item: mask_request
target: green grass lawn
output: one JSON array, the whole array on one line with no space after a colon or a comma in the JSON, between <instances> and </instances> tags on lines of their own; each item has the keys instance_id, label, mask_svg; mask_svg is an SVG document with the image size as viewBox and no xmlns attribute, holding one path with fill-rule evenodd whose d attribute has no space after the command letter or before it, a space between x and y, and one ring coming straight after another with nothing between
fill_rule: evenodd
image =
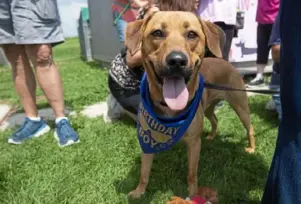
<instances>
[{"instance_id":1,"label":"green grass lawn","mask_svg":"<svg viewBox=\"0 0 301 204\"><path fill-rule=\"evenodd\" d=\"M7 138L13 130L0 132L0 204L120 204L124 203L157 204L164 203L174 195L186 197L187 193L186 177L187 173L187 163L186 148L184 144L179 143L171 150L156 156L153 167L148 190L146 194L140 201L127 200L127 193L135 187L139 179L140 165L140 149L136 136L135 124L126 120L111 124L104 124L103 118L89 119L80 116L71 119L72 125L79 132L81 143L63 149L58 147L53 136L53 131L39 139L33 139L20 146L14 146L7 144ZM277 116L264 110L269 97L256 96L250 98L250 102L252 122L255 128L257 148L255 154L251 155L244 152L244 148L247 144L246 133L234 112L227 106L222 108L217 114L219 119L218 135L214 141L210 143L203 139L201 158L199 166L199 184L213 187L219 191L220 204L231 204L243 200L247 203L259 203L261 198L272 156L274 149L277 132ZM96 63L84 63L79 56L79 50L78 39L69 39L67 42L55 48L55 60L59 66L64 85L66 106L79 111L84 106L104 100L107 94L107 71L100 69ZM13 88L9 68L0 67L0 100L9 102L16 105L18 100ZM39 107L44 107L48 104L44 99L39 102ZM208 121L206 121L206 132L210 131ZM42 95L42 91L38 90L38 95Z\"/></svg>"}]
</instances>

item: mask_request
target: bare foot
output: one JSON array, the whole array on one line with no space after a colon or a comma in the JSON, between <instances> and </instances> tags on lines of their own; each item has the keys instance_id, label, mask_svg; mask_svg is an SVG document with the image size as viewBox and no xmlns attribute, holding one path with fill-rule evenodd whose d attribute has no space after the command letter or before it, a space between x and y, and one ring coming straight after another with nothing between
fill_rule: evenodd
<instances>
[{"instance_id":1,"label":"bare foot","mask_svg":"<svg viewBox=\"0 0 301 204\"><path fill-rule=\"evenodd\" d=\"M245 148L245 152L250 153L251 154L255 152L255 148L247 147L249 148Z\"/></svg>"}]
</instances>

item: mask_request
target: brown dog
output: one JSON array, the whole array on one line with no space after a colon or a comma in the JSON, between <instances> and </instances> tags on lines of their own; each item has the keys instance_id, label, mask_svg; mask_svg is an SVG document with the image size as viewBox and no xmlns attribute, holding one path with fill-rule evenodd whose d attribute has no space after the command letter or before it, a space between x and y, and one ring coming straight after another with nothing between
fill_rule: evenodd
<instances>
[{"instance_id":1,"label":"brown dog","mask_svg":"<svg viewBox=\"0 0 301 204\"><path fill-rule=\"evenodd\" d=\"M222 57L221 46L223 45L224 35L222 31L212 23L199 20L194 14L186 12L157 12L143 20L139 20L128 24L126 32L126 45L131 53L134 53L141 48L143 60L143 65L147 74L147 78L151 100L156 114L172 117L180 114L194 97L199 84L199 73L201 72L206 82L225 85L237 88L244 88L244 84L238 72L227 62L221 59L209 58L204 58L206 46L217 57ZM254 152L255 144L253 128L250 122L250 114L246 92L231 92L205 89L202 98L201 103L186 133L182 138L187 145L188 149L188 178L189 196L195 195L197 191L197 175L201 144L200 136L203 130L203 122L204 114L210 120L212 127L212 131L206 139L212 139L216 136L217 123L217 119L214 113L214 107L219 100L227 100L235 111L246 128L249 139L249 147L245 150L248 152ZM145 192L148 182L154 155L142 153L142 161L140 181L136 189L128 194L133 197L139 197ZM161 134L158 138L164 138Z\"/></svg>"}]
</instances>

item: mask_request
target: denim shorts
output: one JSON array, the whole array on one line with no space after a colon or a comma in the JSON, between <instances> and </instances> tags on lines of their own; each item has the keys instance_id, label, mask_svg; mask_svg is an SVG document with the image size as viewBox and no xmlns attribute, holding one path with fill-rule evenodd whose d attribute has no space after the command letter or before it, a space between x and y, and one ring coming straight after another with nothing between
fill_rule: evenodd
<instances>
[{"instance_id":1,"label":"denim shorts","mask_svg":"<svg viewBox=\"0 0 301 204\"><path fill-rule=\"evenodd\" d=\"M279 90L280 92L280 74L275 72L275 70L272 74L272 77L270 85L270 89L275 90ZM272 100L274 101L276 108L276 112L277 110L279 120L281 119L282 115L282 110L281 105L280 94L273 94L272 96Z\"/></svg>"},{"instance_id":2,"label":"denim shorts","mask_svg":"<svg viewBox=\"0 0 301 204\"><path fill-rule=\"evenodd\" d=\"M118 37L120 42L124 42L125 40L125 34L127 23L126 21L121 18L119 18L116 23L115 25L117 32ZM117 18L119 14L116 11L114 14L114 19L116 19Z\"/></svg>"},{"instance_id":3,"label":"denim shorts","mask_svg":"<svg viewBox=\"0 0 301 204\"><path fill-rule=\"evenodd\" d=\"M30 0L0 0L0 45L3 44L56 44L64 41L64 38L61 26L61 23L58 10L57 1L55 0L40 0L36 1Z\"/></svg>"}]
</instances>

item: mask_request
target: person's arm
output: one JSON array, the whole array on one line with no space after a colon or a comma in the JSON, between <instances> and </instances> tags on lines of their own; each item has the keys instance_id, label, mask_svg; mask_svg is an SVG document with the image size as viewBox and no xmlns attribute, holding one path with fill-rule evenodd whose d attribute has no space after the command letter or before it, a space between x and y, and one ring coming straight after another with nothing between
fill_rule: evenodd
<instances>
[{"instance_id":1,"label":"person's arm","mask_svg":"<svg viewBox=\"0 0 301 204\"><path fill-rule=\"evenodd\" d=\"M273 61L279 63L280 61L280 44L276 45L273 45L272 48L272 57Z\"/></svg>"},{"instance_id":2,"label":"person's arm","mask_svg":"<svg viewBox=\"0 0 301 204\"><path fill-rule=\"evenodd\" d=\"M271 46L272 54L272 58L274 62L280 62L280 50L281 46L280 31L280 22L279 24L280 19L280 15L279 14L276 18L274 23L273 26L269 42L269 46Z\"/></svg>"},{"instance_id":3,"label":"person's arm","mask_svg":"<svg viewBox=\"0 0 301 204\"><path fill-rule=\"evenodd\" d=\"M142 57L141 50L137 51L134 55L131 55L129 51L127 49L126 57L126 61L129 68L134 68L138 66L141 66L142 64ZM146 18L154 12L159 11L159 8L154 5L151 5L151 6L148 10L144 16L144 18Z\"/></svg>"},{"instance_id":4,"label":"person's arm","mask_svg":"<svg viewBox=\"0 0 301 204\"><path fill-rule=\"evenodd\" d=\"M142 59L141 50L140 50L133 55L130 54L129 50L127 50L126 57L126 64L127 64L129 68L134 68L138 66L141 66L142 64Z\"/></svg>"},{"instance_id":5,"label":"person's arm","mask_svg":"<svg viewBox=\"0 0 301 204\"><path fill-rule=\"evenodd\" d=\"M195 0L195 9L198 9L199 5L199 0Z\"/></svg>"}]
</instances>

